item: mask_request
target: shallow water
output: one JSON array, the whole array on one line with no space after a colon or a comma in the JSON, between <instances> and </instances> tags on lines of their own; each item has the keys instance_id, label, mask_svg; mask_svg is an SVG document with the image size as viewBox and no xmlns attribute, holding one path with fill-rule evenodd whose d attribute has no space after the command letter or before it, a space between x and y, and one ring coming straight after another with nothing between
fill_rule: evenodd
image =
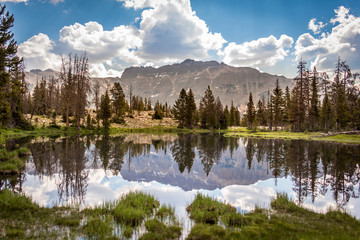
<instances>
[{"instance_id":1,"label":"shallow water","mask_svg":"<svg viewBox=\"0 0 360 240\"><path fill-rule=\"evenodd\" d=\"M233 205L241 212L251 211L257 205L261 207L269 207L270 202L277 192L285 192L293 199L307 208L323 213L330 208L341 207L360 219L359 185L360 173L360 146L331 143L294 140L289 141L270 139L227 138L217 134L156 135L148 134L128 134L116 136L90 136L26 139L10 141L9 145L19 142L32 150L25 169L19 176L1 177L0 186L14 189L23 192L41 205L50 206L57 204L79 204L83 206L98 204L107 200L113 200L130 191L139 190L153 194L162 203L170 204L176 208L176 213L185 225L190 225L185 209L187 204L191 203L197 192L202 192ZM184 226L187 230L190 226Z\"/></svg>"}]
</instances>

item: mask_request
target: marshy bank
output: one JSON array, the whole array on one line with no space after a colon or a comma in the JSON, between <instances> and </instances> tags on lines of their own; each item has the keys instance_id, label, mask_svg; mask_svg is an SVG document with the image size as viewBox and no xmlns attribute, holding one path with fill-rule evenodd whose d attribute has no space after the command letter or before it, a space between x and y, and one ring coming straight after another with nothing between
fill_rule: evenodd
<instances>
[{"instance_id":1,"label":"marshy bank","mask_svg":"<svg viewBox=\"0 0 360 240\"><path fill-rule=\"evenodd\" d=\"M208 196L198 193L193 201L188 205L187 210L193 222L190 232L184 234L183 225L178 219L172 206L162 204L152 195L141 192L131 192L114 201L108 202L92 207L88 207L81 209L77 206L55 206L50 208L42 207L24 195L4 189L0 191L0 237L7 239L31 239L35 238L70 239L177 239L181 238L192 239L339 239L358 239L360 235L360 222L345 212L338 210L330 210L326 213L316 213L305 209L297 205L284 194L278 194L271 202L269 209L257 207L249 213L241 214L231 204L222 203Z\"/></svg>"}]
</instances>

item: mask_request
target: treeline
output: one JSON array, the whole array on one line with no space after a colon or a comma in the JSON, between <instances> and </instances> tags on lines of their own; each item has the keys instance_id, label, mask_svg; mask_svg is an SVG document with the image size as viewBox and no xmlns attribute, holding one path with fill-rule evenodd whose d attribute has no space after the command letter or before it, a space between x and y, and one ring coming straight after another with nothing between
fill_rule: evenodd
<instances>
[{"instance_id":1,"label":"treeline","mask_svg":"<svg viewBox=\"0 0 360 240\"><path fill-rule=\"evenodd\" d=\"M13 26L14 22L14 18L6 9L5 5L0 5L0 126L11 127L16 127L26 129L31 129L32 127L23 116L22 101L26 90L25 77L25 69L23 59L17 56L17 43L13 38L13 34L10 30Z\"/></svg>"},{"instance_id":2,"label":"treeline","mask_svg":"<svg viewBox=\"0 0 360 240\"><path fill-rule=\"evenodd\" d=\"M266 126L271 130L280 128L295 131L319 131L360 129L360 93L359 89L355 84L358 73L352 74L350 68L346 63L338 58L334 73L334 80L330 82L327 73L318 73L315 66L312 71L306 69L306 61L300 61L298 67L298 75L294 80L294 88L290 91L287 86L284 92L279 86L278 80L271 94L269 90L267 101L263 98L259 100L256 106L254 105L251 92L250 95L246 113L243 119L243 125L251 129L261 126Z\"/></svg>"},{"instance_id":3,"label":"treeline","mask_svg":"<svg viewBox=\"0 0 360 240\"><path fill-rule=\"evenodd\" d=\"M201 98L199 108L197 108L191 87L187 93L185 89L181 90L179 97L176 101L173 107L172 112L175 118L179 123L179 127L183 127L192 128L198 126L202 128L211 129L225 129L231 126L240 126L240 113L238 109L232 103L230 109L226 104L225 108L224 108L219 97L215 98L209 85L205 92L204 97Z\"/></svg>"}]
</instances>

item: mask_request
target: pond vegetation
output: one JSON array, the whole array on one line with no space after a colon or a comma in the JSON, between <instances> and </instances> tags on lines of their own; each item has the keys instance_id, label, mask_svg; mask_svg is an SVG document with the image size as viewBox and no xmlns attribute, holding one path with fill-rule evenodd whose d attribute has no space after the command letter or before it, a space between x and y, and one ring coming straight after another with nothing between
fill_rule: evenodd
<instances>
[{"instance_id":1,"label":"pond vegetation","mask_svg":"<svg viewBox=\"0 0 360 240\"><path fill-rule=\"evenodd\" d=\"M182 233L182 227L174 213L174 209L170 206L161 205L154 196L141 192L131 192L120 199L112 202L105 202L101 205L80 209L76 206L68 206L47 208L39 206L28 197L3 189L0 193L0 236L7 239L58 238L115 239L131 238L134 233L140 239L178 239ZM187 209L195 223L186 239L322 239L358 239L360 235L360 222L345 212L338 210L330 210L326 213L315 213L297 205L288 198L286 194L279 194L272 200L270 209L256 207L253 211L245 214L238 213L233 206L221 202L199 193Z\"/></svg>"}]
</instances>

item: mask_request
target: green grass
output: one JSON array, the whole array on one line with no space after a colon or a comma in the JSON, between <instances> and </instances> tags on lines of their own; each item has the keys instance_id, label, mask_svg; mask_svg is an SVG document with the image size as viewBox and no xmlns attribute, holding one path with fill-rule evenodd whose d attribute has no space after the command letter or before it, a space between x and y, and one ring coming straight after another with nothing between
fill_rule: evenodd
<instances>
[{"instance_id":1,"label":"green grass","mask_svg":"<svg viewBox=\"0 0 360 240\"><path fill-rule=\"evenodd\" d=\"M121 199L114 209L114 215L116 220L120 223L134 227L139 225L145 218L145 217L153 215L155 209L159 206L159 202L151 195L140 192L131 192L121 198Z\"/></svg>"},{"instance_id":2,"label":"green grass","mask_svg":"<svg viewBox=\"0 0 360 240\"><path fill-rule=\"evenodd\" d=\"M218 201L200 193L198 193L193 201L186 209L189 214L191 219L198 223L208 223L213 224L218 222L221 216L228 215L232 213L236 213L236 208L228 204L224 204L219 202Z\"/></svg>"},{"instance_id":3,"label":"green grass","mask_svg":"<svg viewBox=\"0 0 360 240\"><path fill-rule=\"evenodd\" d=\"M25 165L25 161L24 157L28 156L31 152L26 148L19 148L19 149L12 151L8 151L5 149L0 149L0 174L15 174L19 172Z\"/></svg>"},{"instance_id":4,"label":"green grass","mask_svg":"<svg viewBox=\"0 0 360 240\"><path fill-rule=\"evenodd\" d=\"M177 239L181 236L182 228L176 219L173 207L164 205L160 207L156 199L151 195L139 192L132 192L113 202L106 202L98 206L86 208L82 210L75 206L45 208L39 206L26 196L3 189L0 193L0 238L9 239L122 239L131 238L133 233L136 228L119 222L115 216L115 208L125 205L130 208L140 209L147 214L137 228L144 227L138 239ZM270 202L271 209L265 209L257 207L251 212L244 214L237 213L231 205L222 203L202 194L197 194L194 200L188 207L191 217L197 219L189 234L187 239L204 239L208 240L215 239L360 239L360 222L348 214L340 210L331 210L324 214L313 212L305 209L291 201L286 194L279 194ZM197 216L199 209L206 212L204 216ZM174 216L172 220L162 221L163 218L170 219ZM212 221L207 221L209 215Z\"/></svg>"},{"instance_id":5,"label":"green grass","mask_svg":"<svg viewBox=\"0 0 360 240\"><path fill-rule=\"evenodd\" d=\"M360 239L360 222L345 212L338 210L332 210L324 214L312 212L297 205L289 199L286 194L278 194L271 202L271 209L262 209L258 207L253 211L243 215L231 212L223 212L219 217L221 224L208 224L203 221L198 222L191 230L188 239ZM193 207L198 207L202 208L202 205L193 205ZM217 203L214 206L221 208ZM211 199L206 200L208 203Z\"/></svg>"},{"instance_id":6,"label":"green grass","mask_svg":"<svg viewBox=\"0 0 360 240\"><path fill-rule=\"evenodd\" d=\"M328 141L345 143L360 144L360 135L341 134L333 136L320 136L323 134L319 132L298 132L276 131L249 130L243 127L242 128L230 129L226 130L224 136L227 137L241 137L260 138L281 139L290 140L297 139L306 140L313 141L311 140L322 141Z\"/></svg>"},{"instance_id":7,"label":"green grass","mask_svg":"<svg viewBox=\"0 0 360 240\"><path fill-rule=\"evenodd\" d=\"M134 230L142 227L145 231L141 239L153 239L154 234L160 238L156 239L177 239L181 234L182 228L178 222L174 213L174 209L170 206L164 206L159 209L159 203L152 195L139 192L132 192L125 195L118 200L104 203L94 207L88 207L82 210L75 206L70 206L46 208L41 207L26 196L4 189L0 191L0 239L4 238L9 239L72 239L116 239L131 238ZM133 214L121 216L121 223L118 222L119 216L117 210L119 207L123 210L125 206L132 211L139 208L146 215L141 215L136 221L137 226L129 225L126 223L133 223ZM163 216L169 220L164 221L159 216ZM131 221L125 220L125 216L131 218Z\"/></svg>"}]
</instances>

